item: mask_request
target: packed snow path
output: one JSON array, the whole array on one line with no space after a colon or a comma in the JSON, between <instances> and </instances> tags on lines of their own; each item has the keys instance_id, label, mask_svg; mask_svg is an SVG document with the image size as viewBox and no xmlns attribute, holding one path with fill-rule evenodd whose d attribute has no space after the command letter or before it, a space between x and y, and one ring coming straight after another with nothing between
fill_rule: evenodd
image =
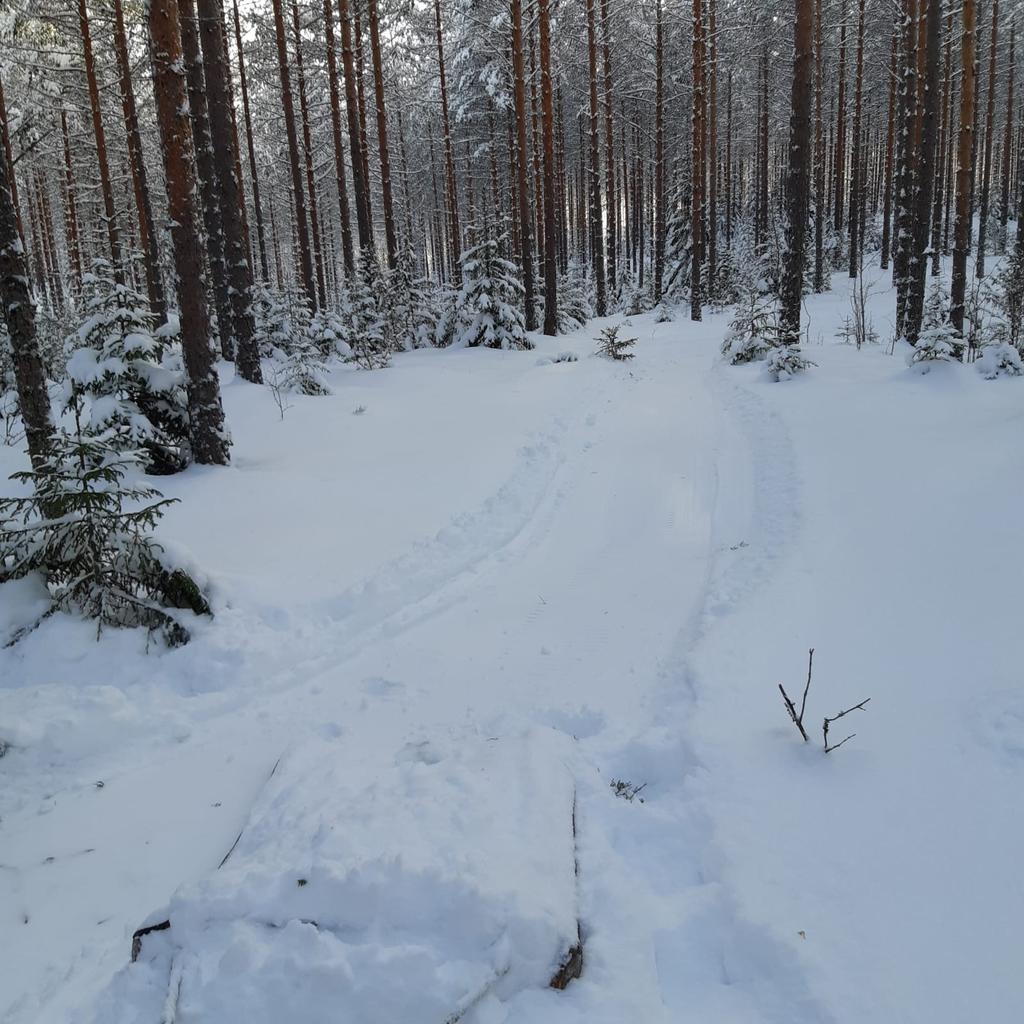
<instances>
[{"instance_id":1,"label":"packed snow path","mask_svg":"<svg viewBox=\"0 0 1024 1024\"><path fill-rule=\"evenodd\" d=\"M388 764L408 745L504 734L537 722L578 737L579 898L586 953L584 976L562 993L539 989L476 1007L476 1024L891 1021L965 1021L982 1004L991 1019L1014 1020L1024 1008L1024 986L1014 969L1022 829L1008 819L1022 780L1021 696L1010 653L1012 594L1020 569L1008 516L980 517L977 505L1024 508L1019 446L996 442L978 459L977 446L1020 425L1019 398L956 367L941 381L910 378L890 356L825 346L809 379L778 388L716 362L724 318L657 325L636 317L637 359L620 365L589 357L598 325L536 353L434 352L411 354L383 374L339 374L334 398L299 401L280 423L265 391L236 383L225 392L237 443L234 469L191 472L166 484L183 498L163 530L212 574L219 615L183 652L142 656L138 636L109 636L95 646L88 625L51 621L0 664L22 687L4 691L0 732L16 746L2 763L0 1012L12 1024L67 1020L126 962L131 931L182 884L206 876L226 853L279 755L313 733L339 738L353 765ZM798 742L774 686L800 682L809 645L819 649L809 720L873 696L854 741L831 759ZM986 522L978 547L944 552L945 573L932 560L933 547ZM632 803L611 793L615 778L646 787ZM579 362L540 364L562 348L580 352ZM985 627L991 645L971 641Z\"/></svg>"}]
</instances>

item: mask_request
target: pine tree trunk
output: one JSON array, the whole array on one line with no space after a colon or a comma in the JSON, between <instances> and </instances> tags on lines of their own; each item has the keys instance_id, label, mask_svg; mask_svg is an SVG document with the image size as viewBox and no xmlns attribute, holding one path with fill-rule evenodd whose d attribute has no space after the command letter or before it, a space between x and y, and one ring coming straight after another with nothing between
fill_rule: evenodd
<instances>
[{"instance_id":1,"label":"pine tree trunk","mask_svg":"<svg viewBox=\"0 0 1024 1024\"><path fill-rule=\"evenodd\" d=\"M993 145L998 39L999 0L992 0L991 36L989 43L989 66L984 145L980 202L978 242L975 264L975 273L978 278L984 278L987 243L987 232L991 190L992 154Z\"/></svg>"},{"instance_id":2,"label":"pine tree trunk","mask_svg":"<svg viewBox=\"0 0 1024 1024\"><path fill-rule=\"evenodd\" d=\"M354 0L353 13L353 36L355 52L356 92L363 179L366 184L365 199L366 203L367 221L372 239L374 226L371 197L371 181L366 110L363 39L359 0Z\"/></svg>"},{"instance_id":3,"label":"pine tree trunk","mask_svg":"<svg viewBox=\"0 0 1024 1024\"><path fill-rule=\"evenodd\" d=\"M1010 208L1011 176L1013 145L1014 85L1016 53L1015 49L1016 19L1011 22L1010 47L1008 69L1007 92L1001 180L1000 223L1000 252L1006 253Z\"/></svg>"},{"instance_id":4,"label":"pine tree trunk","mask_svg":"<svg viewBox=\"0 0 1024 1024\"><path fill-rule=\"evenodd\" d=\"M899 157L896 190L897 203L896 218L896 244L893 261L893 276L897 291L896 326L896 338L905 337L905 314L910 281L915 232L914 199L917 180L918 151L914 140L917 117L917 0L902 0L901 84L899 122Z\"/></svg>"},{"instance_id":5,"label":"pine tree trunk","mask_svg":"<svg viewBox=\"0 0 1024 1024\"><path fill-rule=\"evenodd\" d=\"M557 243L555 231L553 108L551 69L551 53L550 24L548 0L538 0L538 18L541 80L541 110L543 162L544 243L544 267L545 299L544 332L548 337L557 334Z\"/></svg>"},{"instance_id":6,"label":"pine tree trunk","mask_svg":"<svg viewBox=\"0 0 1024 1024\"><path fill-rule=\"evenodd\" d=\"M950 105L952 53L952 31L953 17L950 13L946 18L945 29L943 87L941 106L941 122L937 152L937 170L933 195L931 221L931 275L937 277L940 271L942 212L946 178L946 169L951 110Z\"/></svg>"},{"instance_id":7,"label":"pine tree trunk","mask_svg":"<svg viewBox=\"0 0 1024 1024\"><path fill-rule=\"evenodd\" d=\"M148 15L154 93L160 132L180 310L180 331L187 378L191 441L194 460L202 464L228 464L230 443L225 426L205 291L202 280L201 234L195 202L197 182L186 86L178 6L175 0L150 0Z\"/></svg>"},{"instance_id":8,"label":"pine tree trunk","mask_svg":"<svg viewBox=\"0 0 1024 1024\"><path fill-rule=\"evenodd\" d=\"M159 258L155 228L147 181L129 60L122 4L121 0L113 0L114 24L114 46L118 65L120 90L126 130L128 151L138 218L140 240L150 308L161 322L167 313L159 269Z\"/></svg>"},{"instance_id":9,"label":"pine tree trunk","mask_svg":"<svg viewBox=\"0 0 1024 1024\"><path fill-rule=\"evenodd\" d=\"M921 331L926 286L932 203L932 193L936 178L939 95L940 42L942 11L942 0L922 0L921 14L925 31L925 47L921 64L924 74L921 96L921 133L918 182L914 228L914 249L911 267L912 276L908 301L905 336L909 344L916 345Z\"/></svg>"},{"instance_id":10,"label":"pine tree trunk","mask_svg":"<svg viewBox=\"0 0 1024 1024\"><path fill-rule=\"evenodd\" d=\"M109 251L116 282L124 283L120 235L117 221L112 182L109 167L98 85L92 45L89 18L86 0L78 0L78 13L85 68L96 149Z\"/></svg>"},{"instance_id":11,"label":"pine tree trunk","mask_svg":"<svg viewBox=\"0 0 1024 1024\"><path fill-rule=\"evenodd\" d=\"M510 0L510 9L512 40L513 93L516 145L515 169L517 185L519 246L519 259L523 272L525 296L525 321L528 330L535 330L537 326L533 256L532 225L527 178L528 151L527 146L527 124L521 0Z\"/></svg>"},{"instance_id":12,"label":"pine tree trunk","mask_svg":"<svg viewBox=\"0 0 1024 1024\"><path fill-rule=\"evenodd\" d=\"M211 135L204 69L202 63L195 0L176 0L191 122L193 149L206 236L204 240L208 259L221 353L225 359L233 356L231 326L232 316L224 249L224 240Z\"/></svg>"},{"instance_id":13,"label":"pine tree trunk","mask_svg":"<svg viewBox=\"0 0 1024 1024\"><path fill-rule=\"evenodd\" d=\"M842 231L844 224L846 144L846 66L847 36L846 13L844 8L840 31L839 72L835 150L834 193L834 230L837 234Z\"/></svg>"},{"instance_id":14,"label":"pine tree trunk","mask_svg":"<svg viewBox=\"0 0 1024 1024\"><path fill-rule=\"evenodd\" d=\"M18 235L23 238L24 234L19 203L11 143L8 126L8 121L5 96L3 87L2 74L0 74L0 143L2 141L3 157L6 161L7 169L7 178L10 188Z\"/></svg>"},{"instance_id":15,"label":"pine tree trunk","mask_svg":"<svg viewBox=\"0 0 1024 1024\"><path fill-rule=\"evenodd\" d=\"M664 137L665 133L664 118L664 41L663 8L661 0L657 0L656 10L655 59L655 197L656 211L654 249L653 280L654 301L660 302L662 298L665 256L665 224Z\"/></svg>"},{"instance_id":16,"label":"pine tree trunk","mask_svg":"<svg viewBox=\"0 0 1024 1024\"><path fill-rule=\"evenodd\" d=\"M964 326L967 258L970 245L970 171L975 104L975 66L976 52L975 0L963 0L962 15L961 70L959 126L956 175L956 208L950 301L950 320L957 331L963 336Z\"/></svg>"},{"instance_id":17,"label":"pine tree trunk","mask_svg":"<svg viewBox=\"0 0 1024 1024\"><path fill-rule=\"evenodd\" d=\"M320 228L313 162L313 156L309 112L305 82L301 30L297 0L291 0L292 19L295 53L295 68L302 132L302 150L305 169L310 242L317 285L317 292L310 296L314 310L326 302L326 288L323 253L323 242Z\"/></svg>"},{"instance_id":18,"label":"pine tree trunk","mask_svg":"<svg viewBox=\"0 0 1024 1024\"><path fill-rule=\"evenodd\" d=\"M344 154L340 105L340 94L338 82L338 66L334 28L334 18L331 0L323 0L323 14L326 48L332 128L332 137L337 195L342 237L342 246L345 275L351 280L355 268Z\"/></svg>"},{"instance_id":19,"label":"pine tree trunk","mask_svg":"<svg viewBox=\"0 0 1024 1024\"><path fill-rule=\"evenodd\" d=\"M269 281L269 268L258 172L255 153L244 51L239 17L238 0L233 0L233 16L240 85L245 126L246 144L256 226L262 280Z\"/></svg>"},{"instance_id":20,"label":"pine tree trunk","mask_svg":"<svg viewBox=\"0 0 1024 1024\"><path fill-rule=\"evenodd\" d=\"M607 316L606 277L604 263L605 242L601 195L598 95L597 50L595 0L586 0L589 71L589 109L590 119L589 142L589 184L591 235L591 256L593 264L596 289L596 314L600 317Z\"/></svg>"},{"instance_id":21,"label":"pine tree trunk","mask_svg":"<svg viewBox=\"0 0 1024 1024\"><path fill-rule=\"evenodd\" d=\"M730 66L727 73L726 132L725 183L725 242L727 250L731 251L732 245L734 194L733 187L733 130L732 67ZM820 138L820 80L818 91L819 134ZM819 210L822 197L819 190ZM821 215L818 219L819 228L821 223Z\"/></svg>"},{"instance_id":22,"label":"pine tree trunk","mask_svg":"<svg viewBox=\"0 0 1024 1024\"><path fill-rule=\"evenodd\" d=\"M61 123L64 163L64 197L65 229L68 253L72 276L73 294L80 294L82 284L82 268L79 235L79 225L74 173L71 152L66 110L61 106Z\"/></svg>"},{"instance_id":23,"label":"pine tree trunk","mask_svg":"<svg viewBox=\"0 0 1024 1024\"><path fill-rule=\"evenodd\" d=\"M45 373L35 326L35 310L28 284L29 274L17 209L13 195L11 165L5 154L0 154L0 306L7 326L20 411L25 430L28 451L33 467L42 470L53 430L53 423ZM0 108L0 129L7 138L6 112Z\"/></svg>"},{"instance_id":24,"label":"pine tree trunk","mask_svg":"<svg viewBox=\"0 0 1024 1024\"><path fill-rule=\"evenodd\" d=\"M787 219L786 246L780 300L780 324L783 343L794 346L799 344L811 168L811 96L814 53L813 40L814 16L813 0L795 0L795 15L793 74L789 152L789 163L785 194Z\"/></svg>"},{"instance_id":25,"label":"pine tree trunk","mask_svg":"<svg viewBox=\"0 0 1024 1024\"><path fill-rule=\"evenodd\" d=\"M613 97L610 30L609 19L609 0L601 0L601 21L605 122L605 153L606 191L608 210L608 220L606 262L609 290L613 298L617 291L617 266L618 206L616 198L613 110Z\"/></svg>"},{"instance_id":26,"label":"pine tree trunk","mask_svg":"<svg viewBox=\"0 0 1024 1024\"><path fill-rule=\"evenodd\" d=\"M863 186L861 178L861 154L863 78L865 22L865 0L859 0L855 82L851 199L849 213L849 277L855 280L860 269L860 259L859 244L862 227L858 222L860 210L860 192Z\"/></svg>"},{"instance_id":27,"label":"pine tree trunk","mask_svg":"<svg viewBox=\"0 0 1024 1024\"><path fill-rule=\"evenodd\" d=\"M462 243L459 219L459 209L451 131L443 42L441 10L441 0L434 0L436 39L442 111L442 124L445 155L445 171L448 208L450 254L452 280L457 283L461 283L461 265L460 260Z\"/></svg>"},{"instance_id":28,"label":"pine tree trunk","mask_svg":"<svg viewBox=\"0 0 1024 1024\"><path fill-rule=\"evenodd\" d=\"M824 60L822 0L815 0L815 154L814 158L815 176L815 246L814 269L814 291L819 294L825 290L824 275L824 230L825 208L825 160L823 118Z\"/></svg>"},{"instance_id":29,"label":"pine tree trunk","mask_svg":"<svg viewBox=\"0 0 1024 1024\"><path fill-rule=\"evenodd\" d=\"M891 241L895 134L895 120L896 116L899 42L898 28L894 26L890 62L889 90L883 195L883 226L881 246L880 265L881 270L888 269L892 247Z\"/></svg>"},{"instance_id":30,"label":"pine tree trunk","mask_svg":"<svg viewBox=\"0 0 1024 1024\"><path fill-rule=\"evenodd\" d=\"M707 254L708 258L708 290L713 294L716 287L717 277L717 268L718 204L717 200L718 180L717 77L717 41L716 4L715 0L709 0L708 12L709 46L709 79L708 130L708 156L706 162L708 178Z\"/></svg>"},{"instance_id":31,"label":"pine tree trunk","mask_svg":"<svg viewBox=\"0 0 1024 1024\"><path fill-rule=\"evenodd\" d=\"M364 161L359 127L357 87L352 36L352 14L349 7L349 0L338 0L338 10L342 40L342 53L350 153L355 198L358 242L361 254L372 250L373 239L367 181L364 175Z\"/></svg>"},{"instance_id":32,"label":"pine tree trunk","mask_svg":"<svg viewBox=\"0 0 1024 1024\"><path fill-rule=\"evenodd\" d=\"M233 104L229 76L229 63L219 0L198 0L199 27L202 47L214 168L218 189L218 205L223 236L225 268L231 306L231 334L234 340L236 369L244 379L254 383L262 383L260 360L255 338L252 307L254 286L249 249L243 222L244 201L235 161L236 150L232 119Z\"/></svg>"},{"instance_id":33,"label":"pine tree trunk","mask_svg":"<svg viewBox=\"0 0 1024 1024\"><path fill-rule=\"evenodd\" d=\"M704 172L702 146L704 127L703 10L702 0L693 0L692 15L692 104L691 137L692 162L691 167L691 281L690 310L691 320L699 322L702 318L703 205Z\"/></svg>"},{"instance_id":34,"label":"pine tree trunk","mask_svg":"<svg viewBox=\"0 0 1024 1024\"><path fill-rule=\"evenodd\" d=\"M306 207L303 188L298 139L296 128L282 4L284 0L273 0L277 52L282 99L289 153L293 197L295 206L299 248L302 287L311 304L316 305L316 289L313 264L307 225Z\"/></svg>"},{"instance_id":35,"label":"pine tree trunk","mask_svg":"<svg viewBox=\"0 0 1024 1024\"><path fill-rule=\"evenodd\" d=\"M382 200L384 216L387 253L389 267L394 270L397 260L397 237L395 229L387 127L387 122L378 13L377 0L367 0L372 60L374 76L379 155L380 160Z\"/></svg>"}]
</instances>

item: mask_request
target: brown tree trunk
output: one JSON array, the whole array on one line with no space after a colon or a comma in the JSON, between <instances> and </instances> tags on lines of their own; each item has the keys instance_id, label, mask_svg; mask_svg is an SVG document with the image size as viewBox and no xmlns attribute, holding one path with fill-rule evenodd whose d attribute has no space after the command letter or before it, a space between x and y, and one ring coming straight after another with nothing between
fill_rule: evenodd
<instances>
[{"instance_id":1,"label":"brown tree trunk","mask_svg":"<svg viewBox=\"0 0 1024 1024\"><path fill-rule=\"evenodd\" d=\"M118 64L120 89L126 130L128 151L138 218L140 240L150 308L161 322L165 317L166 308L159 268L159 254L139 129L136 105L132 83L122 5L121 0L113 0L114 22L114 46Z\"/></svg>"},{"instance_id":2,"label":"brown tree trunk","mask_svg":"<svg viewBox=\"0 0 1024 1024\"><path fill-rule=\"evenodd\" d=\"M389 267L394 270L397 260L397 238L394 219L387 123L377 0L367 0L367 9L369 20L371 51L374 75L379 156L380 160L382 200L385 225L386 244Z\"/></svg>"},{"instance_id":3,"label":"brown tree trunk","mask_svg":"<svg viewBox=\"0 0 1024 1024\"><path fill-rule=\"evenodd\" d=\"M950 301L950 320L962 337L964 328L967 258L970 245L970 172L975 104L975 0L963 0L962 16L961 68L960 105L956 176L956 208Z\"/></svg>"},{"instance_id":4,"label":"brown tree trunk","mask_svg":"<svg viewBox=\"0 0 1024 1024\"><path fill-rule=\"evenodd\" d=\"M358 243L361 253L372 250L373 240L367 180L364 175L364 161L359 127L358 100L352 34L352 16L349 6L349 0L338 0L338 9L342 38L342 52L346 102L346 109L356 210Z\"/></svg>"},{"instance_id":5,"label":"brown tree trunk","mask_svg":"<svg viewBox=\"0 0 1024 1024\"><path fill-rule=\"evenodd\" d=\"M444 138L446 187L448 208L450 254L452 270L452 280L457 283L461 283L461 265L460 261L462 240L459 221L458 196L456 182L445 68L441 12L441 0L434 0L435 24L442 112L442 126Z\"/></svg>"},{"instance_id":6,"label":"brown tree trunk","mask_svg":"<svg viewBox=\"0 0 1024 1024\"><path fill-rule=\"evenodd\" d=\"M79 225L75 184L66 111L62 105L61 110L61 123L64 161L64 200L65 226L68 253L72 274L73 294L79 294L82 283L82 268L79 237Z\"/></svg>"},{"instance_id":7,"label":"brown tree trunk","mask_svg":"<svg viewBox=\"0 0 1024 1024\"><path fill-rule=\"evenodd\" d=\"M708 289L713 294L716 287L717 275L717 230L718 206L717 199L718 181L717 74L717 41L716 4L715 0L708 0L709 55L708 152L706 163L708 174L707 257L708 255Z\"/></svg>"},{"instance_id":8,"label":"brown tree trunk","mask_svg":"<svg viewBox=\"0 0 1024 1024\"><path fill-rule=\"evenodd\" d=\"M360 143L363 173L363 179L366 184L365 197L368 223L372 239L373 233L373 220L371 196L371 181L366 109L363 40L359 0L355 0L353 11L353 33L355 48L356 89Z\"/></svg>"},{"instance_id":9,"label":"brown tree trunk","mask_svg":"<svg viewBox=\"0 0 1024 1024\"><path fill-rule=\"evenodd\" d=\"M298 91L302 131L303 153L306 179L310 240L317 285L317 292L310 296L314 309L326 302L326 294L322 237L320 228L314 172L310 123L302 51L302 39L297 0L291 0L293 34L294 38L296 83Z\"/></svg>"},{"instance_id":10,"label":"brown tree trunk","mask_svg":"<svg viewBox=\"0 0 1024 1024\"><path fill-rule=\"evenodd\" d=\"M606 277L604 263L605 243L602 212L599 144L598 78L595 0L587 0L587 28L589 71L589 113L590 117L589 134L589 185L591 232L591 256L593 264L596 290L596 314L600 317L607 316Z\"/></svg>"},{"instance_id":11,"label":"brown tree trunk","mask_svg":"<svg viewBox=\"0 0 1024 1024\"><path fill-rule=\"evenodd\" d=\"M336 177L336 186L342 237L343 260L346 278L352 279L355 268L343 145L337 58L333 8L330 0L323 0L323 13L326 47L332 126L332 137Z\"/></svg>"},{"instance_id":12,"label":"brown tree trunk","mask_svg":"<svg viewBox=\"0 0 1024 1024\"><path fill-rule=\"evenodd\" d=\"M910 344L916 345L921 331L927 276L927 252L930 235L932 200L937 160L937 139L938 129L940 42L942 11L942 0L922 0L921 16L925 23L925 46L923 59L924 79L922 91L921 137L914 231L914 249L911 267L912 272L906 319L905 337Z\"/></svg>"},{"instance_id":13,"label":"brown tree trunk","mask_svg":"<svg viewBox=\"0 0 1024 1024\"><path fill-rule=\"evenodd\" d=\"M7 325L20 411L25 430L28 451L33 467L42 471L53 430L53 423L45 373L35 327L34 306L28 285L29 275L12 185L11 165L5 154L0 154L0 307ZM0 126L6 139L7 124L5 112L0 108Z\"/></svg>"},{"instance_id":14,"label":"brown tree trunk","mask_svg":"<svg viewBox=\"0 0 1024 1024\"><path fill-rule=\"evenodd\" d=\"M308 232L305 200L303 188L298 139L296 128L282 6L283 0L273 0L278 63L292 183L298 234L302 288L312 304L316 305L316 290L313 263Z\"/></svg>"},{"instance_id":15,"label":"brown tree trunk","mask_svg":"<svg viewBox=\"0 0 1024 1024\"><path fill-rule=\"evenodd\" d=\"M849 211L849 278L856 278L860 269L860 255L859 248L862 226L859 222L860 206L860 194L863 184L861 179L862 111L865 22L865 0L859 0L858 11L858 27L855 76L855 86L851 196Z\"/></svg>"},{"instance_id":16,"label":"brown tree trunk","mask_svg":"<svg viewBox=\"0 0 1024 1024\"><path fill-rule=\"evenodd\" d=\"M732 94L732 69L730 65L727 76L726 147L725 168L725 240L726 248L731 251L732 245L734 197L733 174L733 120L732 113L733 109ZM820 82L819 84L818 98L819 102L818 114L820 115ZM819 207L823 197L819 190ZM820 227L823 215L817 218ZM819 133L820 131L820 116L819 117ZM824 179L822 175L822 189Z\"/></svg>"},{"instance_id":17,"label":"brown tree trunk","mask_svg":"<svg viewBox=\"0 0 1024 1024\"><path fill-rule=\"evenodd\" d=\"M23 227L21 218L11 143L8 127L8 121L2 75L0 75L0 142L2 142L3 156L7 164L7 177L11 194L18 236L24 237Z\"/></svg>"},{"instance_id":18,"label":"brown tree trunk","mask_svg":"<svg viewBox=\"0 0 1024 1024\"><path fill-rule=\"evenodd\" d=\"M799 344L807 220L811 170L811 98L814 52L813 41L814 19L813 0L795 0L794 51L788 174L786 184L786 205L787 219L786 248L780 299L780 324L783 343L794 346Z\"/></svg>"},{"instance_id":19,"label":"brown tree trunk","mask_svg":"<svg viewBox=\"0 0 1024 1024\"><path fill-rule=\"evenodd\" d=\"M815 193L815 246L814 269L814 291L819 294L825 290L824 275L824 231L825 209L825 157L823 119L824 59L822 4L822 0L815 0L815 155L814 159Z\"/></svg>"},{"instance_id":20,"label":"brown tree trunk","mask_svg":"<svg viewBox=\"0 0 1024 1024\"><path fill-rule=\"evenodd\" d=\"M665 250L665 211L664 136L664 40L663 9L661 0L657 0L656 9L655 54L655 198L656 209L653 278L653 290L655 302L660 302L662 298Z\"/></svg>"},{"instance_id":21,"label":"brown tree trunk","mask_svg":"<svg viewBox=\"0 0 1024 1024\"><path fill-rule=\"evenodd\" d=\"M899 123L899 155L897 181L896 244L893 262L893 276L897 291L896 324L896 337L905 337L905 315L911 274L915 232L915 208L914 199L917 180L918 150L915 141L917 118L917 0L902 0L901 85Z\"/></svg>"},{"instance_id":22,"label":"brown tree trunk","mask_svg":"<svg viewBox=\"0 0 1024 1024\"><path fill-rule=\"evenodd\" d=\"M1012 154L1014 150L1013 141L1015 54L1016 17L1011 22L1010 47L1008 69L1007 92L1001 180L1000 223L1000 251L1005 253L1007 245L1008 225L1010 209Z\"/></svg>"},{"instance_id":23,"label":"brown tree trunk","mask_svg":"<svg viewBox=\"0 0 1024 1024\"><path fill-rule=\"evenodd\" d=\"M191 116L193 149L206 236L205 243L210 272L221 352L225 358L231 358L233 351L231 328L232 315L224 251L224 236L221 218L206 91L205 74L202 62L197 18L194 0L176 0L188 96L188 106Z\"/></svg>"},{"instance_id":24,"label":"brown tree trunk","mask_svg":"<svg viewBox=\"0 0 1024 1024\"><path fill-rule=\"evenodd\" d=\"M992 155L994 128L998 35L999 0L992 0L991 36L989 43L989 67L981 189L980 202L978 243L975 264L975 275L981 279L985 276L985 266L987 242L987 232L991 190Z\"/></svg>"},{"instance_id":25,"label":"brown tree trunk","mask_svg":"<svg viewBox=\"0 0 1024 1024\"><path fill-rule=\"evenodd\" d=\"M889 82L889 90L883 191L883 225L881 245L880 266L882 270L888 269L890 260L891 244L895 126L897 92L898 47L899 43L898 30L894 27L891 50Z\"/></svg>"},{"instance_id":26,"label":"brown tree trunk","mask_svg":"<svg viewBox=\"0 0 1024 1024\"><path fill-rule=\"evenodd\" d=\"M244 379L254 383L263 383L258 349L255 339L252 307L254 284L248 243L243 220L244 202L235 159L236 147L232 119L233 104L229 76L229 63L219 0L198 0L198 7L214 164L218 187L218 203L223 234L225 267L231 305L231 331L234 341L236 369Z\"/></svg>"},{"instance_id":27,"label":"brown tree trunk","mask_svg":"<svg viewBox=\"0 0 1024 1024\"><path fill-rule=\"evenodd\" d=\"M161 139L175 267L177 272L181 338L187 378L192 454L200 464L228 464L230 443L225 426L205 292L202 281L201 234L195 200L197 184L183 58L178 6L175 0L150 0L148 15L154 93Z\"/></svg>"},{"instance_id":28,"label":"brown tree trunk","mask_svg":"<svg viewBox=\"0 0 1024 1024\"><path fill-rule=\"evenodd\" d=\"M835 153L835 168L833 177L834 197L834 221L833 226L836 233L841 233L844 223L846 141L846 66L847 36L846 13L844 8L840 31L839 70Z\"/></svg>"},{"instance_id":29,"label":"brown tree trunk","mask_svg":"<svg viewBox=\"0 0 1024 1024\"><path fill-rule=\"evenodd\" d=\"M949 14L946 18L945 30L943 88L941 104L941 122L936 161L937 170L933 194L931 220L931 276L939 276L940 270L942 212L946 175L946 166L951 113L950 106L952 54L952 33L953 15Z\"/></svg>"},{"instance_id":30,"label":"brown tree trunk","mask_svg":"<svg viewBox=\"0 0 1024 1024\"><path fill-rule=\"evenodd\" d=\"M692 13L692 93L691 146L692 154L691 177L691 284L690 307L691 320L698 321L702 320L703 205L704 172L703 159L704 117L704 68L703 5L701 0L693 0Z\"/></svg>"},{"instance_id":31,"label":"brown tree trunk","mask_svg":"<svg viewBox=\"0 0 1024 1024\"><path fill-rule=\"evenodd\" d=\"M116 282L124 283L121 246L108 159L97 78L91 38L89 17L86 0L78 0L78 13L85 68L95 140L109 251Z\"/></svg>"},{"instance_id":32,"label":"brown tree trunk","mask_svg":"<svg viewBox=\"0 0 1024 1024\"><path fill-rule=\"evenodd\" d=\"M540 57L543 154L544 247L545 314L544 319L544 334L550 336L557 334L557 243L555 231L553 104L551 74L551 55L550 24L548 0L538 0L538 17ZM602 289L599 283L599 296Z\"/></svg>"},{"instance_id":33,"label":"brown tree trunk","mask_svg":"<svg viewBox=\"0 0 1024 1024\"><path fill-rule=\"evenodd\" d=\"M525 322L528 330L534 330L537 326L533 261L532 224L527 179L528 150L527 145L527 122L521 0L510 0L510 11L512 38L513 93L516 148L515 168L517 187L518 213L519 255L524 281Z\"/></svg>"},{"instance_id":34,"label":"brown tree trunk","mask_svg":"<svg viewBox=\"0 0 1024 1024\"><path fill-rule=\"evenodd\" d=\"M236 48L238 59L239 77L245 126L246 144L253 198L254 213L256 222L261 273L263 281L269 281L269 268L260 190L254 146L246 69L238 5L238 0L233 0L233 17Z\"/></svg>"},{"instance_id":35,"label":"brown tree trunk","mask_svg":"<svg viewBox=\"0 0 1024 1024\"><path fill-rule=\"evenodd\" d=\"M601 17L605 119L605 151L606 191L608 210L607 250L606 259L609 291L614 296L617 290L617 267L618 206L616 199L613 112L613 97L610 28L609 21L609 0L601 0Z\"/></svg>"}]
</instances>

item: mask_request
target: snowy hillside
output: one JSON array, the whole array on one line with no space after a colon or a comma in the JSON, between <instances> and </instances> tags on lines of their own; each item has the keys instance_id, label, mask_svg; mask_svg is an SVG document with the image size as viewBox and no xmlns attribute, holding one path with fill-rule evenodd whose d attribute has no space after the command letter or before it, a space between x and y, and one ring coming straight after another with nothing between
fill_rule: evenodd
<instances>
[{"instance_id":1,"label":"snowy hillside","mask_svg":"<svg viewBox=\"0 0 1024 1024\"><path fill-rule=\"evenodd\" d=\"M1024 394L1017 379L984 380L974 365L941 364L921 375L884 344L857 350L834 339L849 306L845 275L830 294L807 297L809 372L778 386L756 365L729 367L718 353L728 314L656 324L650 314L631 318L635 359L622 364L592 356L601 321L530 351L426 350L399 355L386 371L333 367L330 397L294 397L282 420L268 390L220 373L235 447L230 468L194 466L159 483L174 498L157 535L207 576L214 618L195 620L187 647L146 651L146 635L53 615L0 659L0 1012L4 1024L117 1021L283 1019L439 1024L457 1010L468 1024L712 1024L854 1022L933 1024L1022 1020L1024 697L1018 628L1024 561L1017 533L1024 502ZM39 612L30 584L0 587L0 622L5 636ZM547 972L573 940L578 921L583 973L563 990L546 987ZM816 652L803 743L777 690L802 695L809 647ZM871 702L833 727L843 749L822 753L820 720L868 698ZM880 336L891 335L892 294L878 288L872 309ZM129 966L133 932L163 915L172 928L143 938L139 962ZM160 1018L171 980L182 994L181 1016ZM24 468L24 455L3 447L0 475Z\"/></svg>"}]
</instances>

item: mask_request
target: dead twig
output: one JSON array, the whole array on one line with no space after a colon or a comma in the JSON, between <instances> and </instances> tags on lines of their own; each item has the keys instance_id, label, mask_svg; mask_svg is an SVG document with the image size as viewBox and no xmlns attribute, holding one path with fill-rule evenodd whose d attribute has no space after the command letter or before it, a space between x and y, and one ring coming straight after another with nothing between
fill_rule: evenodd
<instances>
[{"instance_id":1,"label":"dead twig","mask_svg":"<svg viewBox=\"0 0 1024 1024\"><path fill-rule=\"evenodd\" d=\"M830 718L826 717L823 723L824 752L828 753L837 749L850 739L851 739L857 734L850 734L837 744L829 745L828 736L830 724L840 719L853 711L863 709L865 705L872 699L868 698L863 701L845 710Z\"/></svg>"},{"instance_id":2,"label":"dead twig","mask_svg":"<svg viewBox=\"0 0 1024 1024\"><path fill-rule=\"evenodd\" d=\"M808 736L802 722L809 690L811 684L814 648L810 648L809 653L808 673L799 713L797 711L794 703L789 697L781 683L778 685L791 719L798 729L805 742L809 740Z\"/></svg>"}]
</instances>

